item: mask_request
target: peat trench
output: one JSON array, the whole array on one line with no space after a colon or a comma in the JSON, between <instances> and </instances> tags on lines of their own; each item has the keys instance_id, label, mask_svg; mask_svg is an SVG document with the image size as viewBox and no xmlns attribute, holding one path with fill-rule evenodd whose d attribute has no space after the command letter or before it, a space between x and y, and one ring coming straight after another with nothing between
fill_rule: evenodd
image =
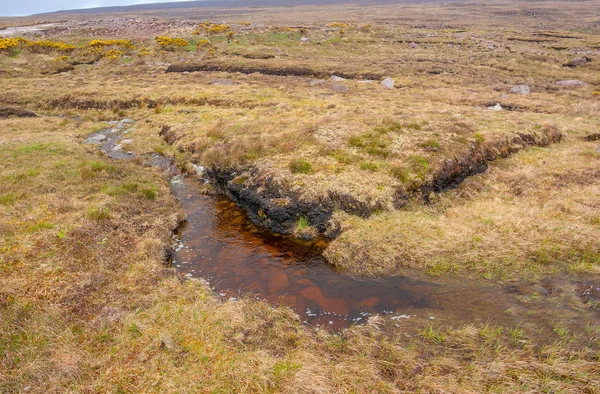
<instances>
[{"instance_id":1,"label":"peat trench","mask_svg":"<svg viewBox=\"0 0 600 394\"><path fill-rule=\"evenodd\" d=\"M447 278L442 281L424 280L416 277L398 276L379 278L358 278L342 274L329 265L322 256L324 244L314 243L309 245L255 226L235 202L222 195L206 195L201 192L204 180L195 175L180 172L169 158L154 154L143 158L148 165L159 167L169 175L172 193L181 204L185 215L185 221L174 235L171 254L173 266L185 277L203 280L225 301L234 302L241 297L248 296L291 307L307 323L337 328L365 322L373 315L378 315L397 325L427 323L462 324L476 322L513 326L522 325L534 327L551 326L532 310L553 309L553 288L562 286L556 282L547 285L524 283L502 286L487 281ZM96 145L112 159L130 159L135 157L135 153L126 151L126 145L135 133L135 123L126 119L119 122L111 122L109 128L89 135L83 143ZM523 301L523 296L533 291L545 295L540 299ZM573 309L561 304L565 317ZM600 284L592 283L586 290L600 288Z\"/></svg>"}]
</instances>

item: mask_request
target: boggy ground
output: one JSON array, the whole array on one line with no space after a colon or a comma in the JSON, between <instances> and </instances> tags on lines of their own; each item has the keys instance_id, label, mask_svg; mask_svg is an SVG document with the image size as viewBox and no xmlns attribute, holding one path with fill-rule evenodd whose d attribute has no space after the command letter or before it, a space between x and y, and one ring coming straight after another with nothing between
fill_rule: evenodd
<instances>
[{"instance_id":1,"label":"boggy ground","mask_svg":"<svg viewBox=\"0 0 600 394\"><path fill-rule=\"evenodd\" d=\"M134 47L119 48L112 58L80 48L63 57L26 53L3 57L3 102L7 105L76 115L85 110L134 110L137 117L177 149L173 153L182 165L190 162L205 167L216 188L238 201L255 221L278 232L309 238L319 235L335 238L325 253L331 263L351 273L366 275L395 274L407 267L426 269L430 274L468 270L498 279L558 272L597 273L598 143L583 138L598 131L600 38L583 22L577 31L559 31L553 21L543 28L524 28L516 22L500 31L484 28L476 17L471 25L426 25L338 23L289 27L235 22L230 25L178 23L154 24L148 34L156 32L156 25L189 41L187 46L171 51L160 50L151 39L138 38ZM82 46L89 42L73 28L55 37ZM102 38L124 38L112 27L104 31L94 23ZM387 75L396 81L393 89L383 88L378 81ZM528 85L531 95L510 93L515 85ZM556 83L565 80L582 80L582 85L567 86ZM69 71L51 78L38 74ZM332 75L345 76L346 80L330 81ZM503 111L490 110L498 103Z\"/></svg>"},{"instance_id":2,"label":"boggy ground","mask_svg":"<svg viewBox=\"0 0 600 394\"><path fill-rule=\"evenodd\" d=\"M599 173L598 143L583 138L599 131L599 39L592 27L568 20L570 31L559 31L558 23L524 29L517 21L501 31L488 29L484 16L458 25L379 23L348 25L264 26L232 22L234 36L193 34L195 23L165 24L164 33L194 40L185 48L162 52L144 32L135 35L134 46L110 57L77 49L69 53L33 53L25 47L0 56L1 176L0 192L2 269L1 289L0 384L3 391L159 391L270 392L531 391L597 392L599 387L597 306ZM158 152L174 157L183 168L190 163L206 166L215 186L238 200L258 223L307 238L319 233L336 237L324 252L331 263L351 273L380 276L415 267L432 276L469 273L495 280L584 273L590 279L583 301L567 306L582 313L585 323L573 329L559 321L543 341L519 327L464 326L458 327L381 325L376 318L368 325L336 334L303 326L290 311L247 300L237 303L215 301L207 287L196 281L182 281L163 264L171 230L175 229L179 210L158 170L144 166L142 161L115 162L80 144L84 137L125 116L138 121L129 149L139 154ZM83 47L93 38L134 38L94 27L94 37L77 30L57 31L50 37ZM394 90L362 79L388 75L396 81ZM516 84L530 85L531 95L509 94ZM555 82L575 78L586 85L566 88ZM335 73L349 77L344 81L319 81ZM210 67L208 71L182 73L189 67ZM573 59L586 57L586 63L573 67ZM488 110L498 102L505 111ZM183 72L166 72L174 64ZM198 45L206 37L211 46Z\"/></svg>"}]
</instances>

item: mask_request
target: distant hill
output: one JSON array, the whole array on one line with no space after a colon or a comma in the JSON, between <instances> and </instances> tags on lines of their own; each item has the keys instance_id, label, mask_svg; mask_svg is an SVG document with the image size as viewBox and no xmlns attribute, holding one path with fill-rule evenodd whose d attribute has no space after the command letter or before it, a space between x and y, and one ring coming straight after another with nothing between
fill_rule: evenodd
<instances>
[{"instance_id":1,"label":"distant hill","mask_svg":"<svg viewBox=\"0 0 600 394\"><path fill-rule=\"evenodd\" d=\"M31 16L44 16L74 14L103 14L140 12L200 8L207 8L260 7L267 7L284 6L282 7L309 5L318 5L342 3L351 4L401 4L442 2L461 1L463 0L202 0L198 1L187 1L163 3L139 4L135 5L123 6L102 7L71 10L64 10L48 13L35 14Z\"/></svg>"}]
</instances>

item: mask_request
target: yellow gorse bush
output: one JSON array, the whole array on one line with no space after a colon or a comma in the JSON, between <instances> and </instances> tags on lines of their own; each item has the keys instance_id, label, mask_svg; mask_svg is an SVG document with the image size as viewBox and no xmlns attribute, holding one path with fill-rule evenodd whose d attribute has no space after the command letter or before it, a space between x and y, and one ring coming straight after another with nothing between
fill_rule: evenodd
<instances>
[{"instance_id":1,"label":"yellow gorse bush","mask_svg":"<svg viewBox=\"0 0 600 394\"><path fill-rule=\"evenodd\" d=\"M89 47L102 48L110 46L117 46L123 49L132 49L134 46L130 40L126 39L121 39L101 40L97 39L92 41L88 45Z\"/></svg>"},{"instance_id":2,"label":"yellow gorse bush","mask_svg":"<svg viewBox=\"0 0 600 394\"><path fill-rule=\"evenodd\" d=\"M110 60L115 60L124 55L124 53L120 51L115 49L112 49L104 53L104 57Z\"/></svg>"},{"instance_id":3,"label":"yellow gorse bush","mask_svg":"<svg viewBox=\"0 0 600 394\"><path fill-rule=\"evenodd\" d=\"M12 50L18 47L19 43L19 39L15 38L4 38L0 37L0 52L7 52Z\"/></svg>"},{"instance_id":4,"label":"yellow gorse bush","mask_svg":"<svg viewBox=\"0 0 600 394\"><path fill-rule=\"evenodd\" d=\"M45 53L53 51L65 52L69 52L77 48L72 45L61 42L57 42L48 40L32 41L20 38L19 41L23 43L23 47L35 53Z\"/></svg>"},{"instance_id":5,"label":"yellow gorse bush","mask_svg":"<svg viewBox=\"0 0 600 394\"><path fill-rule=\"evenodd\" d=\"M159 36L155 38L155 40L162 49L171 50L172 50L179 47L184 47L189 45L188 41L182 38L173 38L166 36Z\"/></svg>"},{"instance_id":6,"label":"yellow gorse bush","mask_svg":"<svg viewBox=\"0 0 600 394\"><path fill-rule=\"evenodd\" d=\"M207 22L198 25L197 29L192 34L198 35L203 33L213 34L217 34L227 32L231 30L231 26L226 24L213 23Z\"/></svg>"},{"instance_id":7,"label":"yellow gorse bush","mask_svg":"<svg viewBox=\"0 0 600 394\"><path fill-rule=\"evenodd\" d=\"M348 27L349 26L345 23L339 22L332 22L331 24L330 22L328 26L332 28L344 29Z\"/></svg>"}]
</instances>

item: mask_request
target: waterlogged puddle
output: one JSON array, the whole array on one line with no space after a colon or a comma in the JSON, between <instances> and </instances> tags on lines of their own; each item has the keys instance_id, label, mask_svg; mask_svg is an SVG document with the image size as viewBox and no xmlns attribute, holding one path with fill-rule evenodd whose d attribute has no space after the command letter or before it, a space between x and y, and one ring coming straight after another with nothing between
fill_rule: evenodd
<instances>
[{"instance_id":1,"label":"waterlogged puddle","mask_svg":"<svg viewBox=\"0 0 600 394\"><path fill-rule=\"evenodd\" d=\"M187 277L206 280L217 294L231 301L248 296L291 307L308 323L337 328L367 321L371 315L380 315L399 326L412 322L433 321L453 325L478 322L509 326L521 325L537 332L551 332L556 324L581 327L587 319L581 319L584 306L573 288L573 283L566 280L537 284L521 283L504 287L486 281L449 278L437 281L400 276L381 278L355 278L338 272L326 263L322 255L322 245L307 246L289 238L279 236L255 227L235 203L224 197L201 194L202 180L179 173L169 160L158 155L149 157L149 164L161 168L171 175L171 190L182 205L186 219L173 239L173 265ZM83 142L98 145L108 156L119 159L136 157L133 153L120 149L133 137L124 135L136 130L133 122L125 120L120 122L112 122L110 128L92 134Z\"/></svg>"}]
</instances>

